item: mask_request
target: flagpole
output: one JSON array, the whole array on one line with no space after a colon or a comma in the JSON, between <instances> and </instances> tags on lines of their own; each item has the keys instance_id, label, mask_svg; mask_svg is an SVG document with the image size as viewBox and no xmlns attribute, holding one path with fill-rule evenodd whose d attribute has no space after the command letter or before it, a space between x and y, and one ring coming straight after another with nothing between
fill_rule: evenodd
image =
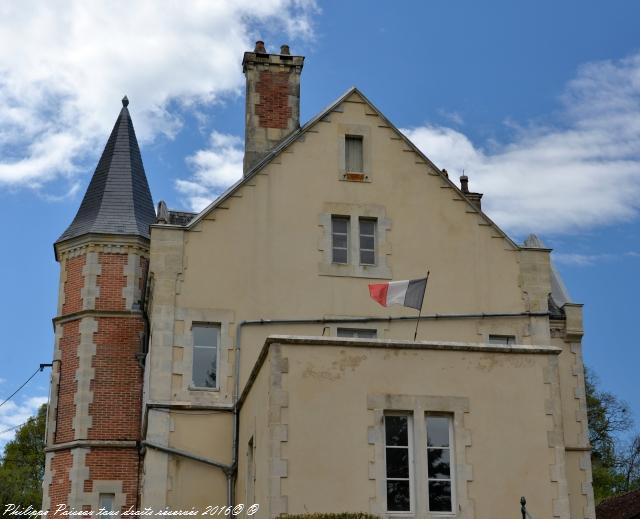
<instances>
[{"instance_id":1,"label":"flagpole","mask_svg":"<svg viewBox=\"0 0 640 519\"><path fill-rule=\"evenodd\" d=\"M425 289L423 293L423 296L417 319L415 331L414 336L414 342L415 342L417 338L418 328L420 321L421 314L422 308L424 302L424 298L426 291L430 271L428 269L427 274L425 281Z\"/></svg>"}]
</instances>

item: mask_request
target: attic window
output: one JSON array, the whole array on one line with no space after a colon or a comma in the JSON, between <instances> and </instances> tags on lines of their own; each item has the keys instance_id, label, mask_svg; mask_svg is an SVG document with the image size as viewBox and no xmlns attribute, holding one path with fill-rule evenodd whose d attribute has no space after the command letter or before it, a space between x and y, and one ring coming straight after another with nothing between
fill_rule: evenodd
<instances>
[{"instance_id":1,"label":"attic window","mask_svg":"<svg viewBox=\"0 0 640 519\"><path fill-rule=\"evenodd\" d=\"M363 172L363 136L345 135L345 164L347 172Z\"/></svg>"}]
</instances>

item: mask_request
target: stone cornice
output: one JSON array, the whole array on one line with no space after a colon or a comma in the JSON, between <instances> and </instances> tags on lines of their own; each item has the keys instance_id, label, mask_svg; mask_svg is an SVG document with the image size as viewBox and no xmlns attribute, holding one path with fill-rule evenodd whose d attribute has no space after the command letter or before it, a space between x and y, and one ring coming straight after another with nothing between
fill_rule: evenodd
<instances>
[{"instance_id":1,"label":"stone cornice","mask_svg":"<svg viewBox=\"0 0 640 519\"><path fill-rule=\"evenodd\" d=\"M143 315L142 311L136 310L137 311L125 310L120 311L114 310L113 311L103 310L88 309L72 313L53 317L52 322L55 330L55 325L78 319L81 319L85 317L113 317L136 318L142 318Z\"/></svg>"},{"instance_id":2,"label":"stone cornice","mask_svg":"<svg viewBox=\"0 0 640 519\"><path fill-rule=\"evenodd\" d=\"M48 452L78 448L91 448L89 447L98 448L137 448L138 442L134 440L99 440L79 439L68 442L57 444L47 446L44 450Z\"/></svg>"},{"instance_id":3,"label":"stone cornice","mask_svg":"<svg viewBox=\"0 0 640 519\"><path fill-rule=\"evenodd\" d=\"M89 250L95 250L119 248L138 250L148 255L150 244L150 239L141 236L127 235L114 235L90 233L55 244L54 245L54 251L57 262L62 255L71 256L84 253Z\"/></svg>"}]
</instances>

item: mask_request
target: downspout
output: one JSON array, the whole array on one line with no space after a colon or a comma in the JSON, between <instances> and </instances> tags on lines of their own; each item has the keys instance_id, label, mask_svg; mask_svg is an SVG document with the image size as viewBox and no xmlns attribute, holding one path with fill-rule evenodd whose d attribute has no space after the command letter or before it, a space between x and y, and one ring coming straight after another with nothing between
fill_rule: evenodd
<instances>
[{"instance_id":1,"label":"downspout","mask_svg":"<svg viewBox=\"0 0 640 519\"><path fill-rule=\"evenodd\" d=\"M316 324L381 322L427 320L452 319L495 318L536 317L549 317L550 313L546 312L491 313L459 314L434 314L418 316L343 318L278 319L241 320L236 327L235 346L234 350L235 374L233 404L233 447L231 471L227 476L227 501L229 506L233 506L235 502L233 480L237 475L237 468L239 456L239 407L238 403L240 395L239 389L241 331L244 326L251 325L290 324Z\"/></svg>"}]
</instances>

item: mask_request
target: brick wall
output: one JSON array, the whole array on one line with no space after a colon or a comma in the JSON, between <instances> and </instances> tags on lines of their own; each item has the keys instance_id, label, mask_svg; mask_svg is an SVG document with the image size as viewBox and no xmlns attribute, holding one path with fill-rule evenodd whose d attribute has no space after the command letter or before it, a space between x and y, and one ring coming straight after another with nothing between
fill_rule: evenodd
<instances>
[{"instance_id":1,"label":"brick wall","mask_svg":"<svg viewBox=\"0 0 640 519\"><path fill-rule=\"evenodd\" d=\"M89 479L84 482L84 492L93 492L93 480L114 480L123 481L122 489L126 496L125 509L136 505L138 486L139 457L136 449L95 449L86 455L86 465L89 469Z\"/></svg>"},{"instance_id":2,"label":"brick wall","mask_svg":"<svg viewBox=\"0 0 640 519\"><path fill-rule=\"evenodd\" d=\"M55 434L55 443L64 443L74 439L73 422L76 411L74 397L77 389L76 372L79 366L78 349L80 342L79 319L62 324L62 335L59 342L60 350L60 379L58 391L57 416Z\"/></svg>"},{"instance_id":3,"label":"brick wall","mask_svg":"<svg viewBox=\"0 0 640 519\"><path fill-rule=\"evenodd\" d=\"M123 296L123 288L127 285L127 280L125 276L125 266L128 260L127 254L99 253L98 261L101 267L101 274L97 276L97 285L99 288L99 295L96 299L95 305L97 310L125 310L125 299Z\"/></svg>"},{"instance_id":4,"label":"brick wall","mask_svg":"<svg viewBox=\"0 0 640 519\"><path fill-rule=\"evenodd\" d=\"M52 476L52 482L49 486L50 507L53 511L58 504L67 503L69 493L71 489L71 483L69 477L69 472L72 466L73 461L71 451L59 451L54 454L51 464Z\"/></svg>"},{"instance_id":5,"label":"brick wall","mask_svg":"<svg viewBox=\"0 0 640 519\"><path fill-rule=\"evenodd\" d=\"M89 431L89 439L137 440L139 436L142 390L142 371L135 356L140 344L140 334L143 330L143 319L118 317L108 318L97 318L98 330L94 335L96 350L92 365L95 369L95 377L90 384L93 394L93 402L89 404L89 413L92 417L92 426Z\"/></svg>"},{"instance_id":6,"label":"brick wall","mask_svg":"<svg viewBox=\"0 0 640 519\"><path fill-rule=\"evenodd\" d=\"M83 269L86 263L86 255L79 256L67 259L66 264L66 276L64 284L64 301L62 309L62 314L68 314L82 310L82 302L81 291L84 286L84 282Z\"/></svg>"},{"instance_id":7,"label":"brick wall","mask_svg":"<svg viewBox=\"0 0 640 519\"><path fill-rule=\"evenodd\" d=\"M258 82L255 87L256 91L259 95L259 102L255 108L255 112L259 117L259 123L261 127L286 129L292 113L291 107L289 105L289 74L285 72L262 71Z\"/></svg>"}]
</instances>

